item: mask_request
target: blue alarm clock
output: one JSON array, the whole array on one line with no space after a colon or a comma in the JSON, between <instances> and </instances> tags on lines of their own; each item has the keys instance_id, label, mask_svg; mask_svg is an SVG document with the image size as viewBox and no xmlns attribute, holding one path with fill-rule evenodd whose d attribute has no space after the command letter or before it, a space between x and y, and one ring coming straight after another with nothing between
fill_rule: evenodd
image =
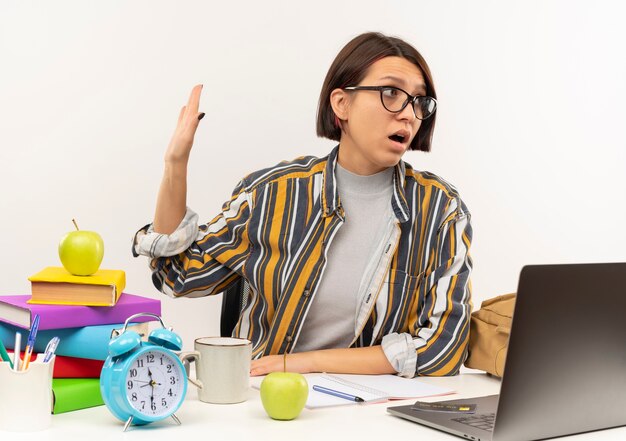
<instances>
[{"instance_id":1,"label":"blue alarm clock","mask_svg":"<svg viewBox=\"0 0 626 441\"><path fill-rule=\"evenodd\" d=\"M182 339L171 328L167 329L159 316L149 313L139 313L128 318L121 333L110 340L108 350L109 354L103 365L100 380L100 389L104 402L114 416L125 422L124 431L132 424L143 425L171 417L180 425L180 421L174 414L184 400L187 390L187 376L183 364L174 352L182 350ZM138 333L126 329L131 321L139 316L150 316L158 319L162 327L154 330L149 334L148 341L143 341Z\"/></svg>"}]
</instances>

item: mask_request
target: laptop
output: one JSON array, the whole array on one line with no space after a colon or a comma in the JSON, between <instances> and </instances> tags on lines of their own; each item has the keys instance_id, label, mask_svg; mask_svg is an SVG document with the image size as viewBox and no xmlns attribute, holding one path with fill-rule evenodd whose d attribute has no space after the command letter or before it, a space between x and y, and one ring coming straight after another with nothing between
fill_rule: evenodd
<instances>
[{"instance_id":1,"label":"laptop","mask_svg":"<svg viewBox=\"0 0 626 441\"><path fill-rule=\"evenodd\" d=\"M521 270L505 368L499 395L445 402L451 404L476 404L476 413L470 414L436 412L411 409L412 405L391 407L387 409L391 414L403 418L474 441L493 440L497 441L536 440L610 428L626 425L626 263L602 263L594 264L537 265L526 266Z\"/></svg>"}]
</instances>

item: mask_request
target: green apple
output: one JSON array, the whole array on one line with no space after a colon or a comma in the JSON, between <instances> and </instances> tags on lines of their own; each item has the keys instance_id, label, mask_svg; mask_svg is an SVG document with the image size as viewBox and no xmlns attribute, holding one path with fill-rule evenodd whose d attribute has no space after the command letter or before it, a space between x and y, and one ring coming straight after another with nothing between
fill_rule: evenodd
<instances>
[{"instance_id":1,"label":"green apple","mask_svg":"<svg viewBox=\"0 0 626 441\"><path fill-rule=\"evenodd\" d=\"M73 219L77 231L68 232L61 240L58 247L59 257L64 268L73 275L83 276L87 276L96 272L100 266L104 253L104 244L102 238L97 232L80 230Z\"/></svg>"},{"instance_id":2,"label":"green apple","mask_svg":"<svg viewBox=\"0 0 626 441\"><path fill-rule=\"evenodd\" d=\"M290 420L294 419L298 416L305 405L307 400L309 391L308 384L304 376L298 373L288 372L272 372L265 377L262 382L260 388L260 394L262 403L265 410L270 417L277 420Z\"/></svg>"}]
</instances>

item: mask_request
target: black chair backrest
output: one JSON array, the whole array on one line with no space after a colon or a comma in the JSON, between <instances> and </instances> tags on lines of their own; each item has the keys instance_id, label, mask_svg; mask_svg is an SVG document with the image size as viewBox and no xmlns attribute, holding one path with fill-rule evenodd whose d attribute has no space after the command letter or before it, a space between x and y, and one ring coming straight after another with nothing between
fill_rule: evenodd
<instances>
[{"instance_id":1,"label":"black chair backrest","mask_svg":"<svg viewBox=\"0 0 626 441\"><path fill-rule=\"evenodd\" d=\"M223 293L222 305L220 321L220 335L224 337L232 336L233 331L239 319L241 313L247 304L248 300L250 287L243 277L239 277L238 280L225 291Z\"/></svg>"}]
</instances>

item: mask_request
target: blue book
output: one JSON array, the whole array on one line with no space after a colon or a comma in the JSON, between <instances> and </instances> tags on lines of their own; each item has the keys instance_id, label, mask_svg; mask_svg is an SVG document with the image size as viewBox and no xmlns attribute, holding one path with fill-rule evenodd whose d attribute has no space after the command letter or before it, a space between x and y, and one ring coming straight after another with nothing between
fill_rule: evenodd
<instances>
[{"instance_id":1,"label":"blue book","mask_svg":"<svg viewBox=\"0 0 626 441\"><path fill-rule=\"evenodd\" d=\"M119 324L97 325L75 328L68 328L41 330L37 333L34 352L44 353L47 343L55 336L59 336L60 342L55 353L59 355L99 360L105 360L108 355L108 346L113 330L122 330L124 323ZM28 330L5 323L0 322L0 339L7 349L14 349L16 331L22 334L20 351L24 351L28 334ZM126 328L145 336L148 331L148 323L141 323L137 324L131 324Z\"/></svg>"}]
</instances>

